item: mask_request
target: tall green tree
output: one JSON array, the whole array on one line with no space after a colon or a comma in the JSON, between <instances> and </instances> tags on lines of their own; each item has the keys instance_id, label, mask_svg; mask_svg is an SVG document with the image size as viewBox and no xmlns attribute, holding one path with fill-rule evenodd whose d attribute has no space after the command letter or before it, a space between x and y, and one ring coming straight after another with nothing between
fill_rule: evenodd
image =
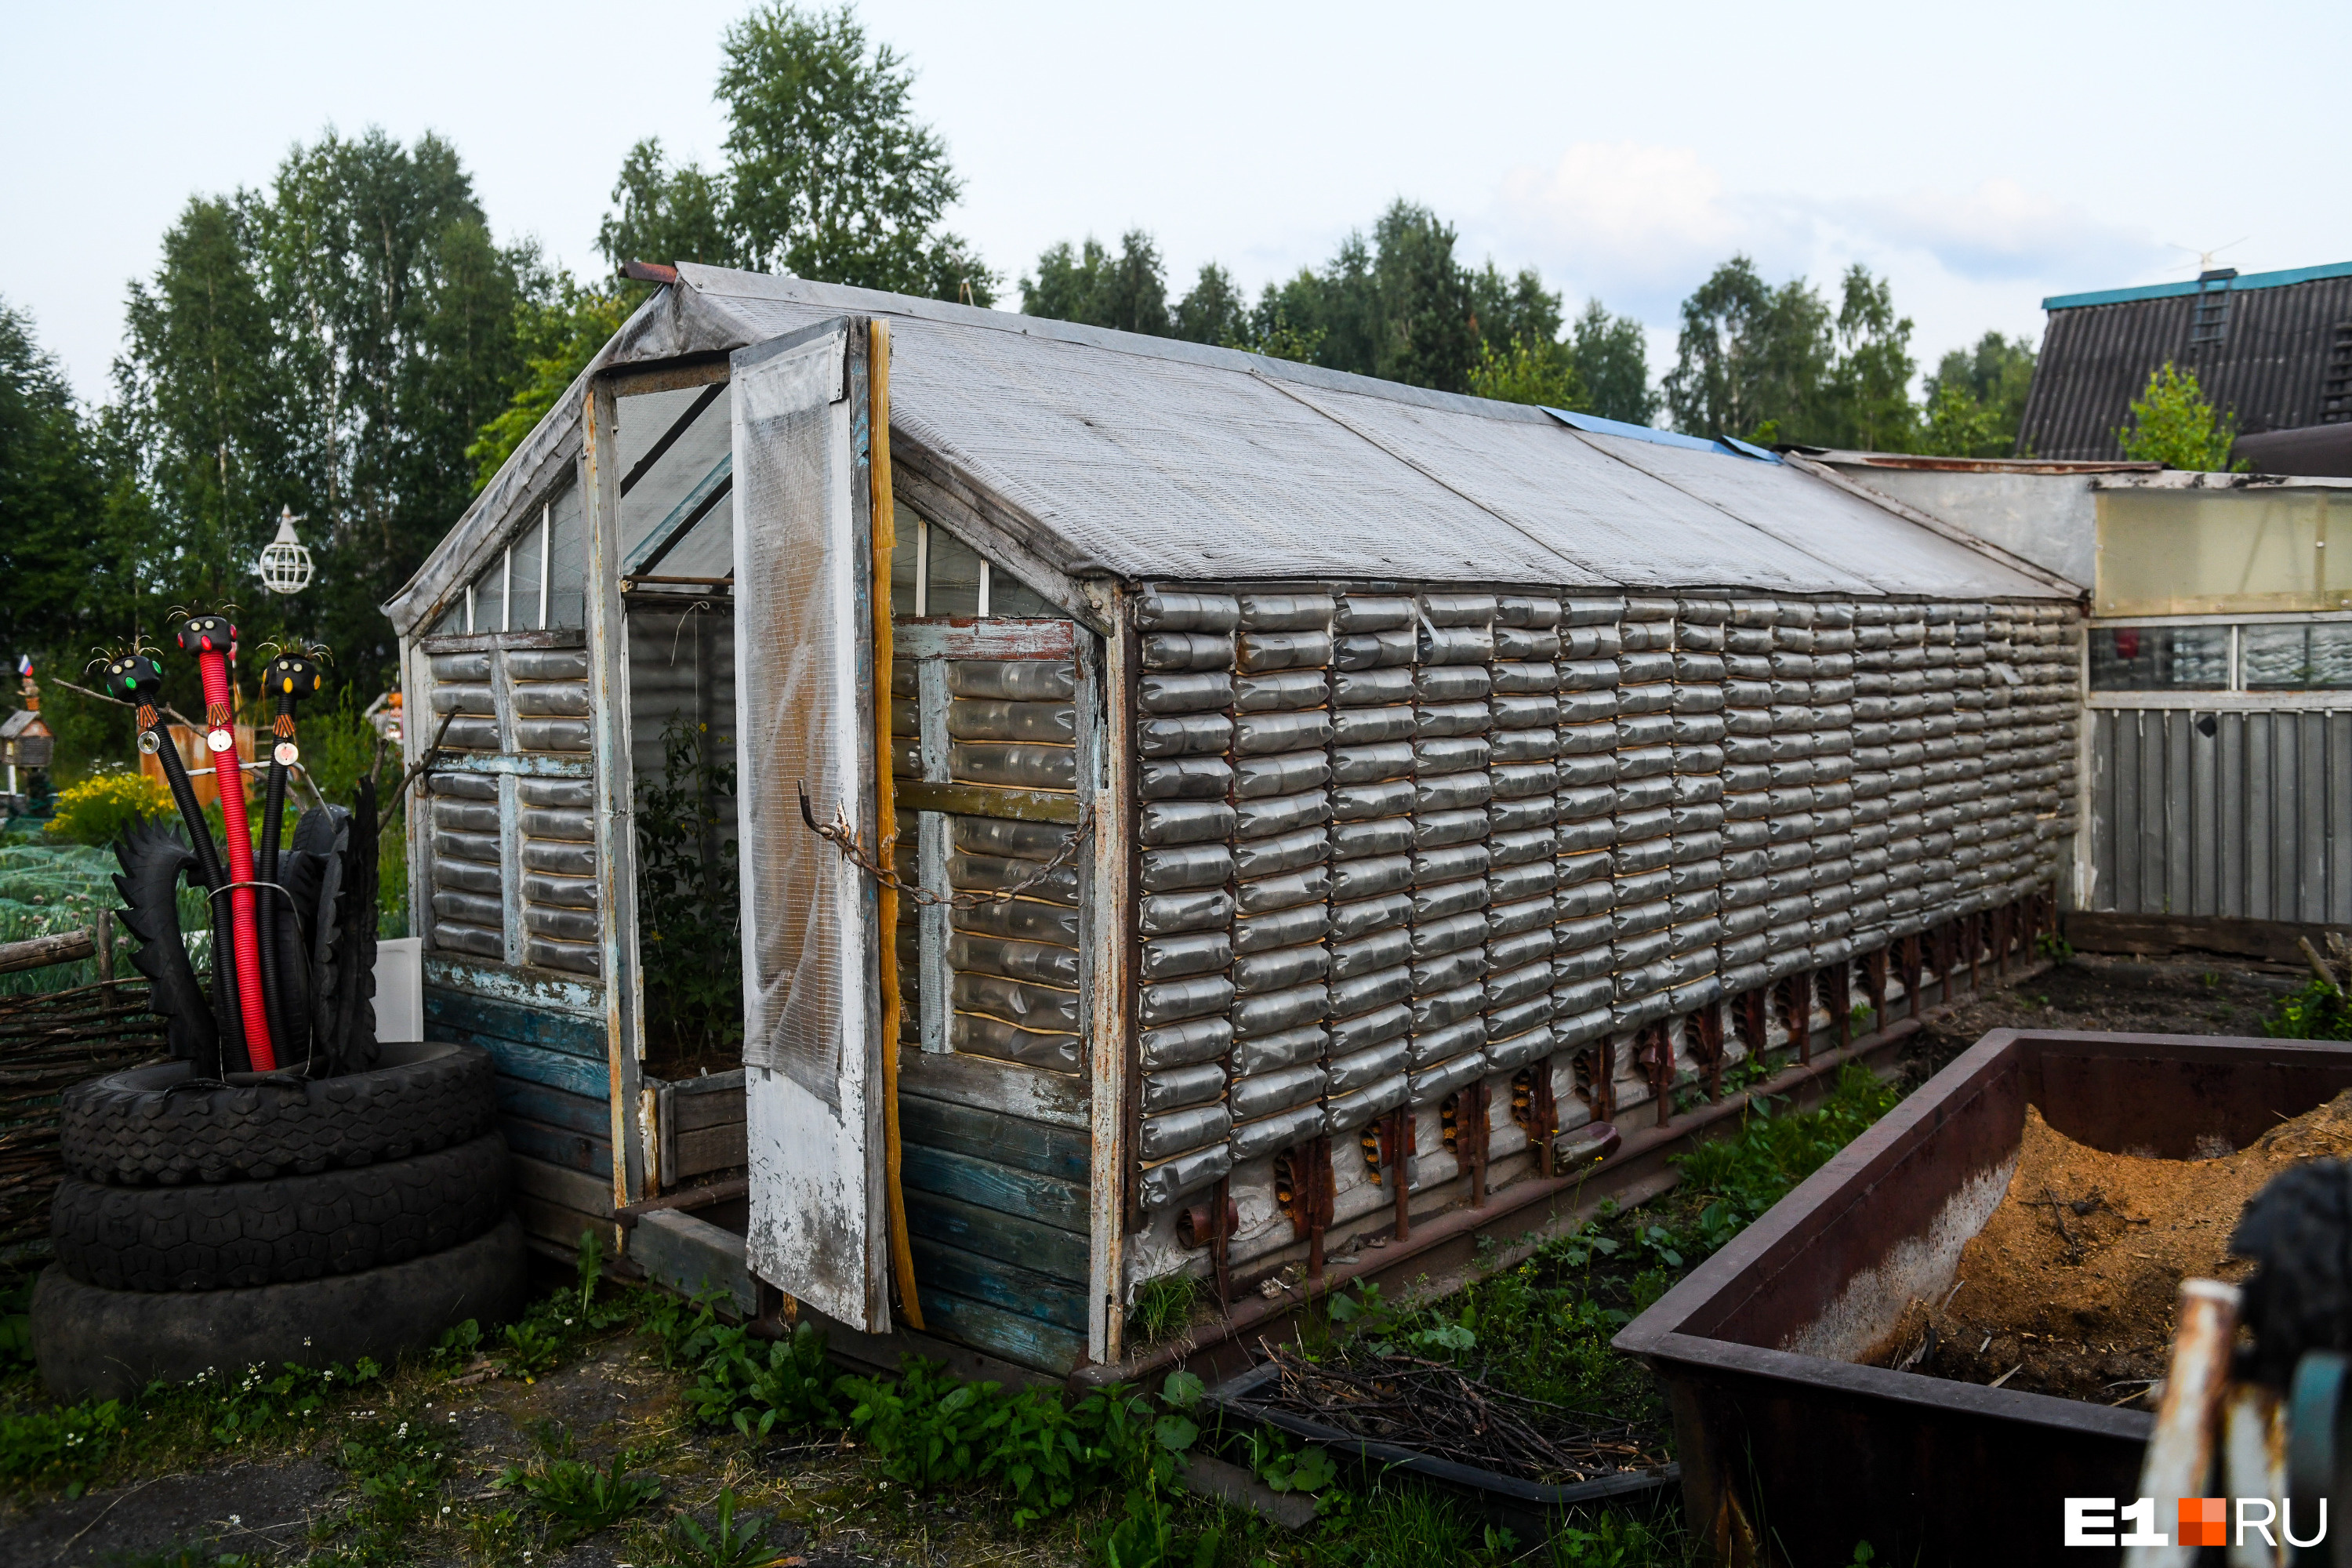
<instances>
[{"instance_id":1,"label":"tall green tree","mask_svg":"<svg viewBox=\"0 0 2352 1568\"><path fill-rule=\"evenodd\" d=\"M87 644L106 634L106 620L126 595L108 510L109 475L99 432L76 405L57 361L38 344L31 317L0 300L0 656L33 655L41 666L61 658L78 670Z\"/></svg>"},{"instance_id":2,"label":"tall green tree","mask_svg":"<svg viewBox=\"0 0 2352 1568\"><path fill-rule=\"evenodd\" d=\"M1213 262L1203 264L1192 289L1178 301L1171 314L1171 333L1186 341L1213 344L1234 344L1247 330L1248 301L1224 268Z\"/></svg>"},{"instance_id":3,"label":"tall green tree","mask_svg":"<svg viewBox=\"0 0 2352 1568\"><path fill-rule=\"evenodd\" d=\"M637 142L625 157L610 198L614 205L599 227L597 247L615 273L626 261L637 260L671 264L681 261L731 267L745 265L747 258L730 209L730 187L726 174L708 173L693 163L673 167L656 137Z\"/></svg>"},{"instance_id":4,"label":"tall green tree","mask_svg":"<svg viewBox=\"0 0 2352 1568\"><path fill-rule=\"evenodd\" d=\"M1588 400L1569 345L1523 339L1502 350L1484 342L1468 377L1473 395L1489 399L1573 410L1587 407Z\"/></svg>"},{"instance_id":5,"label":"tall green tree","mask_svg":"<svg viewBox=\"0 0 2352 1568\"><path fill-rule=\"evenodd\" d=\"M716 94L730 121L722 169L671 163L656 137L640 140L625 157L598 238L599 249L615 271L627 260L733 266L899 292L992 305L996 279L968 243L944 226L944 214L962 192L942 137L913 115L913 69L887 43L871 44L853 8L810 9L770 0L726 30ZM647 289L615 279L610 291L634 301Z\"/></svg>"},{"instance_id":6,"label":"tall green tree","mask_svg":"<svg viewBox=\"0 0 2352 1568\"><path fill-rule=\"evenodd\" d=\"M1255 331L1263 337L1280 321L1287 331L1316 342L1315 363L1332 368L1447 391L1466 392L1484 342L1505 353L1525 330L1557 329L1559 304L1528 272L1508 280L1492 269L1483 278L1464 268L1455 258L1456 233L1426 207L1399 199L1376 219L1370 236L1349 234L1324 269L1305 268L1287 281L1268 287L1255 310ZM1495 328L1485 331L1478 309L1484 303Z\"/></svg>"},{"instance_id":7,"label":"tall green tree","mask_svg":"<svg viewBox=\"0 0 2352 1568\"><path fill-rule=\"evenodd\" d=\"M2036 351L2029 340L1989 331L1972 348L1949 350L1924 382L1923 427L1918 450L1934 455L1989 458L2031 455L2017 452L2018 436L2036 361Z\"/></svg>"},{"instance_id":8,"label":"tall green tree","mask_svg":"<svg viewBox=\"0 0 2352 1568\"><path fill-rule=\"evenodd\" d=\"M1124 235L1117 255L1089 236L1076 251L1065 241L1041 253L1034 279L1025 275L1019 280L1024 313L1158 336L1174 335L1163 266L1152 236L1138 228Z\"/></svg>"},{"instance_id":9,"label":"tall green tree","mask_svg":"<svg viewBox=\"0 0 2352 1568\"><path fill-rule=\"evenodd\" d=\"M465 454L475 465L476 488L487 485L505 461L554 406L583 370L628 318L630 304L621 294L582 287L566 272L558 273L553 296L526 302L517 327L525 359L525 376L504 410L482 426Z\"/></svg>"},{"instance_id":10,"label":"tall green tree","mask_svg":"<svg viewBox=\"0 0 2352 1568\"><path fill-rule=\"evenodd\" d=\"M912 114L912 69L887 43L872 45L849 5L829 13L771 2L728 28L717 94L728 109L729 204L730 225L751 266L814 279L908 293L991 303L993 278L966 241L943 227L943 215L962 192L942 138Z\"/></svg>"},{"instance_id":11,"label":"tall green tree","mask_svg":"<svg viewBox=\"0 0 2352 1568\"><path fill-rule=\"evenodd\" d=\"M1573 360L1586 400L1585 411L1628 423L1647 425L1655 417L1659 401L1649 379L1646 332L1639 322L1631 317L1612 316L1596 298L1574 321L1570 339Z\"/></svg>"},{"instance_id":12,"label":"tall green tree","mask_svg":"<svg viewBox=\"0 0 2352 1568\"><path fill-rule=\"evenodd\" d=\"M287 505L307 515L318 500L334 503L327 481L331 448L321 437L335 421L300 407L289 326L274 310L260 231L266 197L241 191L232 196L193 198L163 239L162 262L152 279L130 286L124 352L114 363L116 395L110 419L135 457L150 510L138 577L162 597L137 605L142 629L153 634L170 605L246 597L247 566L268 537L263 525Z\"/></svg>"},{"instance_id":13,"label":"tall green tree","mask_svg":"<svg viewBox=\"0 0 2352 1568\"><path fill-rule=\"evenodd\" d=\"M1371 315L1376 325L1371 374L1385 379L1446 391L1467 391L1470 370L1483 339L1476 318L1472 278L1454 258L1455 231L1426 208L1399 200L1374 225Z\"/></svg>"},{"instance_id":14,"label":"tall green tree","mask_svg":"<svg viewBox=\"0 0 2352 1568\"><path fill-rule=\"evenodd\" d=\"M376 130L353 139L329 133L288 156L268 190L193 201L168 236L157 274L132 289L125 352L116 365L116 411L151 504L143 577L172 601L236 601L249 642L287 630L326 640L336 651L335 673L372 692L391 679L394 636L376 606L401 584L462 512L474 487L467 448L525 380L527 353L518 322L554 286L530 247L497 245L454 148L429 134L406 146ZM292 599L276 599L254 584L251 563L289 507L317 562L311 586Z\"/></svg>"},{"instance_id":15,"label":"tall green tree","mask_svg":"<svg viewBox=\"0 0 2352 1568\"><path fill-rule=\"evenodd\" d=\"M1562 303L1559 294L1545 289L1538 270L1527 268L1507 278L1490 258L1480 269L1469 274L1470 303L1475 326L1483 342L1499 347L1516 344L1550 344L1561 340Z\"/></svg>"},{"instance_id":16,"label":"tall green tree","mask_svg":"<svg viewBox=\"0 0 2352 1568\"><path fill-rule=\"evenodd\" d=\"M1919 414L1909 395L1916 366L1907 348L1914 323L1894 310L1891 285L1855 263L1844 274L1835 329L1836 359L1806 440L1843 448L1879 451L1907 451L1916 447Z\"/></svg>"},{"instance_id":17,"label":"tall green tree","mask_svg":"<svg viewBox=\"0 0 2352 1568\"><path fill-rule=\"evenodd\" d=\"M2193 370L2181 370L2169 361L2151 374L2142 396L2129 404L2129 425L2114 432L2127 458L2137 461L2157 461L2171 468L2205 472L2241 471L2252 466L2245 459L2232 461L2231 455L2237 433L2236 415L2217 410L2204 395Z\"/></svg>"},{"instance_id":18,"label":"tall green tree","mask_svg":"<svg viewBox=\"0 0 2352 1568\"><path fill-rule=\"evenodd\" d=\"M1722 265L1683 303L1676 367L1664 378L1664 398L1678 430L1696 435L1730 435L1762 440L1806 440L1821 413L1824 384L1836 357L1832 313L1819 293L1801 278L1775 289L1765 282L1748 256L1737 255Z\"/></svg>"}]
</instances>

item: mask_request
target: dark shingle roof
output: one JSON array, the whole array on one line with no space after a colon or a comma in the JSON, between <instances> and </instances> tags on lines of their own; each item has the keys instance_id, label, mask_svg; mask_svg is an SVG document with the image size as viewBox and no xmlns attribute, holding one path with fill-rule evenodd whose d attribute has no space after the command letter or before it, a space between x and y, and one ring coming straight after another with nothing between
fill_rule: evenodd
<instances>
[{"instance_id":1,"label":"dark shingle roof","mask_svg":"<svg viewBox=\"0 0 2352 1568\"><path fill-rule=\"evenodd\" d=\"M2115 435L2152 373L2168 361L2197 373L2201 388L2217 407L2234 413L2243 432L2291 429L2352 418L2352 262L2325 267L2050 298L2042 301L2051 315L2021 427L2019 453L2050 459L2112 459L2124 455Z\"/></svg>"}]
</instances>

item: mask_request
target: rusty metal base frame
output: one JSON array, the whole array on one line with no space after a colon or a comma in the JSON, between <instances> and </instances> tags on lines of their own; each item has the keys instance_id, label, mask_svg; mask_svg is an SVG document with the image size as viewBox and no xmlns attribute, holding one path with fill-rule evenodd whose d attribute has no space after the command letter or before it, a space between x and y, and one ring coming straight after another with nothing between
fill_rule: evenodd
<instances>
[{"instance_id":1,"label":"rusty metal base frame","mask_svg":"<svg viewBox=\"0 0 2352 1568\"><path fill-rule=\"evenodd\" d=\"M1616 1152L1599 1163L1556 1177L1507 1178L1536 1164L1531 1152L1496 1161L1495 1170L1508 1184L1489 1185L1484 1207L1468 1206L1469 1177L1414 1194L1415 1200L1453 1205L1412 1222L1409 1237L1328 1261L1320 1280L1290 1286L1271 1298L1246 1290L1222 1318L1195 1324L1187 1334L1114 1364L1079 1368L1067 1381L1078 1388L1155 1379L1179 1369L1193 1372L1213 1385L1239 1375L1254 1363L1258 1341L1288 1337L1322 1298L1369 1280L1393 1295L1408 1290L1441 1294L1476 1278L1516 1266L1539 1246L1593 1217L1605 1200L1627 1206L1666 1192L1679 1179L1668 1158L1689 1145L1734 1128L1751 1097L1787 1098L1804 1107L1823 1098L1843 1065L1856 1060L1888 1077L1896 1069L1903 1043L1935 1018L1974 997L1969 992L1944 999L1939 983L1930 985L1937 1002L1840 1048L1813 1048L1809 1062L1792 1064L1751 1090L1678 1114L1667 1125L1621 1129L1624 1139ZM1291 1260L1278 1258L1259 1262L1277 1268Z\"/></svg>"}]
</instances>

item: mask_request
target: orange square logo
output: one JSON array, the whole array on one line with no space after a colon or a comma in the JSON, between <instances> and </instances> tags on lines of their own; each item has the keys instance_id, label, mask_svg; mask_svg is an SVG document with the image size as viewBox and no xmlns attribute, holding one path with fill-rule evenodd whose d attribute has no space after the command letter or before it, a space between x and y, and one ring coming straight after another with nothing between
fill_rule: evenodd
<instances>
[{"instance_id":1,"label":"orange square logo","mask_svg":"<svg viewBox=\"0 0 2352 1568\"><path fill-rule=\"evenodd\" d=\"M2227 1502L2221 1498L2182 1498L2178 1500L2178 1543L2181 1546L2227 1546Z\"/></svg>"}]
</instances>

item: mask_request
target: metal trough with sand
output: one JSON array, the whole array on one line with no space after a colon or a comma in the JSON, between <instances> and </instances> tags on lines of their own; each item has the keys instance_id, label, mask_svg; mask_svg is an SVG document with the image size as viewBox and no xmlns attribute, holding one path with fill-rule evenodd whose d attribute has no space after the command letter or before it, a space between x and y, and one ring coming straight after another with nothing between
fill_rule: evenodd
<instances>
[{"instance_id":1,"label":"metal trough with sand","mask_svg":"<svg viewBox=\"0 0 2352 1568\"><path fill-rule=\"evenodd\" d=\"M2134 1497L2153 1419L2147 1413L1861 1364L1855 1360L1884 1342L1907 1305L1950 1290L1962 1250L2000 1205L2014 1168L2029 1104L2063 1135L2097 1150L2192 1160L2221 1140L2236 1150L2352 1086L2352 1043L1999 1030L1988 1035L1628 1326L1614 1342L1659 1373L1672 1410L1687 1515L1723 1562L1843 1562L1866 1539L1881 1561L1966 1563L2095 1563L2095 1551L2062 1546L2062 1500L2070 1496Z\"/></svg>"}]
</instances>

